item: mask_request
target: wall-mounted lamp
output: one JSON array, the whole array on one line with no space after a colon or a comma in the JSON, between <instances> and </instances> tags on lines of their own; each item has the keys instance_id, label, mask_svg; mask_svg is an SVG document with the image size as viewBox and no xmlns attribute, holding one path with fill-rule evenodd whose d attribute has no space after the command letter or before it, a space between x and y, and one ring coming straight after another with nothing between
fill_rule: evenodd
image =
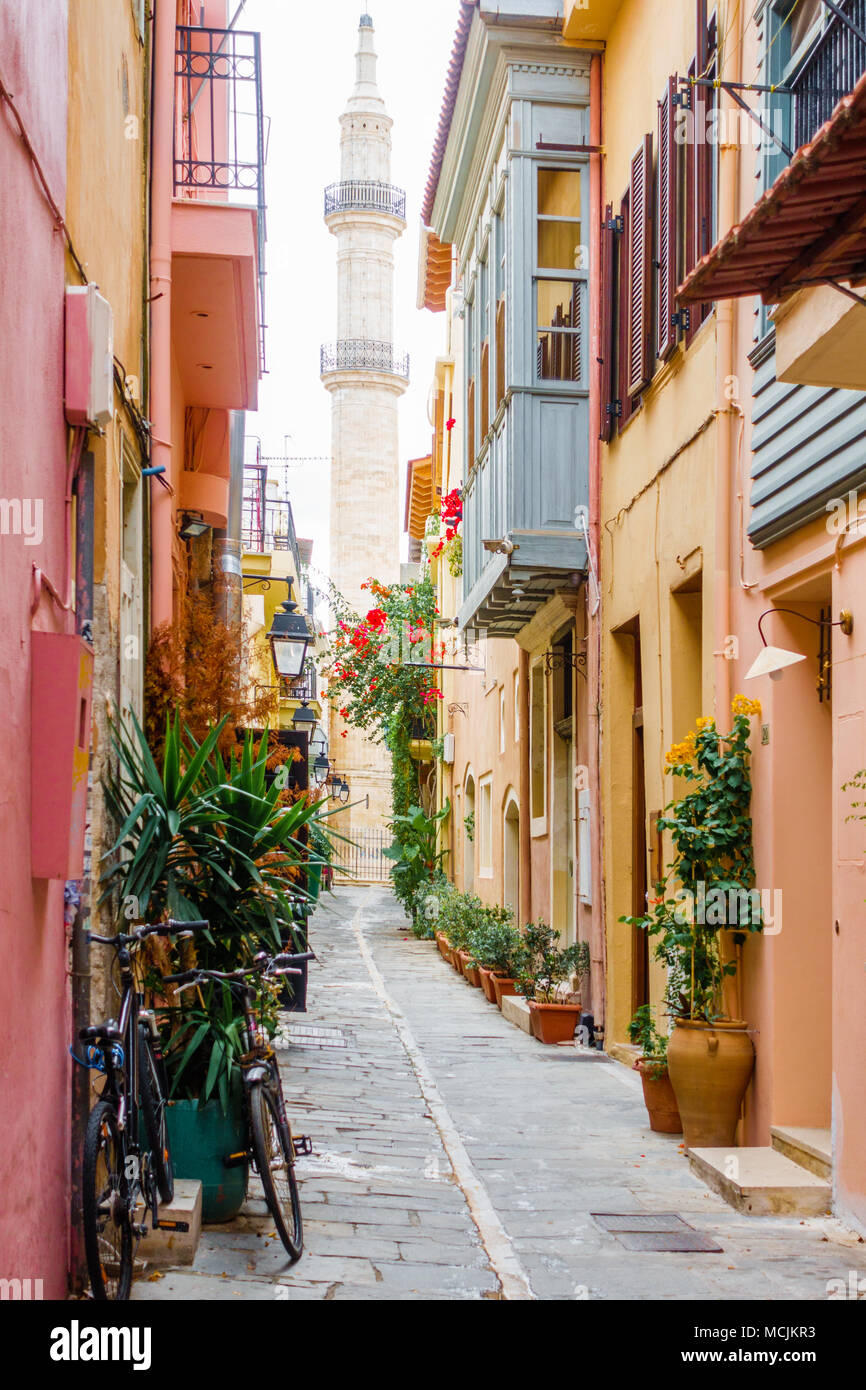
<instances>
[{"instance_id":1,"label":"wall-mounted lamp","mask_svg":"<svg viewBox=\"0 0 866 1390\"><path fill-rule=\"evenodd\" d=\"M832 621L827 610L826 617L823 610L818 620L788 608L773 608L762 613L758 621L758 630L763 646L761 651L745 675L745 680L767 675L773 680L779 681L785 668L806 659L805 654L769 645L764 635L762 626L764 619L772 613L781 612L800 618L818 627L820 632L818 659L819 672L817 686L820 701L830 697L831 661L829 638L829 629L838 626L847 637L853 632L853 616L850 610L842 610L838 620Z\"/></svg>"},{"instance_id":2,"label":"wall-mounted lamp","mask_svg":"<svg viewBox=\"0 0 866 1390\"><path fill-rule=\"evenodd\" d=\"M306 701L302 701L298 708L293 712L292 719L293 728L299 731L310 733L317 724L318 720L316 713L309 705Z\"/></svg>"},{"instance_id":3,"label":"wall-mounted lamp","mask_svg":"<svg viewBox=\"0 0 866 1390\"><path fill-rule=\"evenodd\" d=\"M330 761L326 755L322 753L315 758L312 764L314 780L318 786L322 786L327 780L330 769Z\"/></svg>"},{"instance_id":4,"label":"wall-mounted lamp","mask_svg":"<svg viewBox=\"0 0 866 1390\"><path fill-rule=\"evenodd\" d=\"M198 538L211 528L204 520L201 513L190 512L184 514L183 521L179 534L182 539L187 540Z\"/></svg>"},{"instance_id":5,"label":"wall-mounted lamp","mask_svg":"<svg viewBox=\"0 0 866 1390\"><path fill-rule=\"evenodd\" d=\"M303 614L297 611L297 605L290 597L275 610L267 639L271 645L274 668L281 677L295 680L302 674L308 649L313 639ZM289 581L289 592L291 596L291 581Z\"/></svg>"}]
</instances>

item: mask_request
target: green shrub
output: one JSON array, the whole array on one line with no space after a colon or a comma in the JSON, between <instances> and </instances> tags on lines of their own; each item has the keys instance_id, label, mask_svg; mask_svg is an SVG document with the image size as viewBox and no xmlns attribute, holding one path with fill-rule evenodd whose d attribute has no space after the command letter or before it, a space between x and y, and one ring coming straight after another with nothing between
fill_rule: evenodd
<instances>
[{"instance_id":1,"label":"green shrub","mask_svg":"<svg viewBox=\"0 0 866 1390\"><path fill-rule=\"evenodd\" d=\"M564 949L559 946L561 934L542 921L526 924L523 934L525 956L517 978L516 988L519 993L536 1002L553 1003L558 1002L559 987L568 981L574 973L583 973L587 952L586 943L577 943Z\"/></svg>"}]
</instances>

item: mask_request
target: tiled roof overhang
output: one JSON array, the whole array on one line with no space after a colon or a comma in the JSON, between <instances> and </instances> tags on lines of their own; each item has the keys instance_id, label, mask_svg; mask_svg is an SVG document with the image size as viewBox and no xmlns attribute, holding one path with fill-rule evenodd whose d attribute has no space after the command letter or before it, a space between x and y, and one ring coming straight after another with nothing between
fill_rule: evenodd
<instances>
[{"instance_id":1,"label":"tiled roof overhang","mask_svg":"<svg viewBox=\"0 0 866 1390\"><path fill-rule=\"evenodd\" d=\"M455 37L446 78L445 89L422 207L422 220L426 226L430 224L444 156L448 140L457 96L463 69L463 64L473 16L480 0L460 0L460 9Z\"/></svg>"},{"instance_id":2,"label":"tiled roof overhang","mask_svg":"<svg viewBox=\"0 0 866 1390\"><path fill-rule=\"evenodd\" d=\"M765 303L774 304L803 287L840 279L856 282L866 275L866 74L842 100L811 142L797 150L792 161L739 225L734 226L698 264L681 285L676 296L681 303L701 302L759 294Z\"/></svg>"},{"instance_id":3,"label":"tiled roof overhang","mask_svg":"<svg viewBox=\"0 0 866 1390\"><path fill-rule=\"evenodd\" d=\"M405 513L404 520L404 529L410 537L420 540L424 537L427 520L433 509L432 474L432 457L428 455L422 458L410 460L407 467Z\"/></svg>"}]
</instances>

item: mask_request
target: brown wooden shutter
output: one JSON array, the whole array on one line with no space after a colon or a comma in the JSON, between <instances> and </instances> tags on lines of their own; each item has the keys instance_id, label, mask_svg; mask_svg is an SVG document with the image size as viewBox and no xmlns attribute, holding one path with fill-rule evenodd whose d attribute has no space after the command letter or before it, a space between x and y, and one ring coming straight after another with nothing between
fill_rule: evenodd
<instances>
[{"instance_id":1,"label":"brown wooden shutter","mask_svg":"<svg viewBox=\"0 0 866 1390\"><path fill-rule=\"evenodd\" d=\"M601 303L600 390L601 412L600 437L603 442L609 442L613 432L614 402L617 394L614 366L616 330L615 260L616 234L613 223L613 209L610 203L606 206L601 231L601 246L600 299Z\"/></svg>"},{"instance_id":2,"label":"brown wooden shutter","mask_svg":"<svg viewBox=\"0 0 866 1390\"><path fill-rule=\"evenodd\" d=\"M573 282L569 320L573 333L567 338L566 361L569 369L565 374L567 379L576 382L581 381L582 369L582 361L581 357L582 345L581 333L582 301L582 284L578 281Z\"/></svg>"},{"instance_id":3,"label":"brown wooden shutter","mask_svg":"<svg viewBox=\"0 0 866 1390\"><path fill-rule=\"evenodd\" d=\"M480 385L481 390L480 411L481 418L480 423L480 434L482 442L487 435L489 428L489 339L485 339L482 344L480 358L480 372L481 376Z\"/></svg>"},{"instance_id":4,"label":"brown wooden shutter","mask_svg":"<svg viewBox=\"0 0 866 1390\"><path fill-rule=\"evenodd\" d=\"M505 382L505 298L503 294L498 301L496 310L495 333L495 404L497 412L505 396L506 387Z\"/></svg>"},{"instance_id":5,"label":"brown wooden shutter","mask_svg":"<svg viewBox=\"0 0 866 1390\"><path fill-rule=\"evenodd\" d=\"M633 398L629 391L629 363L628 352L629 328L630 242L630 192L627 191L622 200L620 209L621 227L619 238L617 276L617 327L616 331L617 397L619 429L625 424L633 412Z\"/></svg>"},{"instance_id":6,"label":"brown wooden shutter","mask_svg":"<svg viewBox=\"0 0 866 1390\"><path fill-rule=\"evenodd\" d=\"M671 320L676 308L675 297L677 282L678 216L677 197L678 147L676 142L673 98L677 90L677 76L671 76L659 104L658 122L657 224L656 228L657 266L657 314L656 355L664 360L676 345L679 333Z\"/></svg>"},{"instance_id":7,"label":"brown wooden shutter","mask_svg":"<svg viewBox=\"0 0 866 1390\"><path fill-rule=\"evenodd\" d=\"M652 169L652 134L647 134L631 161L628 299L627 367L627 391L630 396L638 395L651 379L650 329L651 325Z\"/></svg>"},{"instance_id":8,"label":"brown wooden shutter","mask_svg":"<svg viewBox=\"0 0 866 1390\"><path fill-rule=\"evenodd\" d=\"M470 378L467 387L467 466L469 471L473 467L476 455L475 442L475 378Z\"/></svg>"}]
</instances>

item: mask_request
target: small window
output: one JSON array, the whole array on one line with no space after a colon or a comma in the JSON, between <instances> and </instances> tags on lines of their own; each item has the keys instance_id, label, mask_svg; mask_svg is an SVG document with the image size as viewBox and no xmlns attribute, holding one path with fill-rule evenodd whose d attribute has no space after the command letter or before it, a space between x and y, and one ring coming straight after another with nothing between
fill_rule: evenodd
<instances>
[{"instance_id":1,"label":"small window","mask_svg":"<svg viewBox=\"0 0 866 1390\"><path fill-rule=\"evenodd\" d=\"M539 380L579 381L581 373L580 330L580 299L582 286L578 281L537 280L537 340L536 344L537 376Z\"/></svg>"},{"instance_id":2,"label":"small window","mask_svg":"<svg viewBox=\"0 0 866 1390\"><path fill-rule=\"evenodd\" d=\"M546 767L547 759L545 675L543 666L540 662L532 667L530 677L530 770L531 816L535 823L546 817Z\"/></svg>"},{"instance_id":3,"label":"small window","mask_svg":"<svg viewBox=\"0 0 866 1390\"><path fill-rule=\"evenodd\" d=\"M539 269L575 271L583 268L580 171L574 170L551 169L538 169L537 265Z\"/></svg>"},{"instance_id":4,"label":"small window","mask_svg":"<svg viewBox=\"0 0 866 1390\"><path fill-rule=\"evenodd\" d=\"M480 780L478 786L478 808L476 833L478 852L479 874L492 875L493 867L492 824L492 774Z\"/></svg>"},{"instance_id":5,"label":"small window","mask_svg":"<svg viewBox=\"0 0 866 1390\"><path fill-rule=\"evenodd\" d=\"M514 724L514 740L518 743L520 736L520 684L519 673L515 672L513 680L513 702Z\"/></svg>"}]
</instances>

